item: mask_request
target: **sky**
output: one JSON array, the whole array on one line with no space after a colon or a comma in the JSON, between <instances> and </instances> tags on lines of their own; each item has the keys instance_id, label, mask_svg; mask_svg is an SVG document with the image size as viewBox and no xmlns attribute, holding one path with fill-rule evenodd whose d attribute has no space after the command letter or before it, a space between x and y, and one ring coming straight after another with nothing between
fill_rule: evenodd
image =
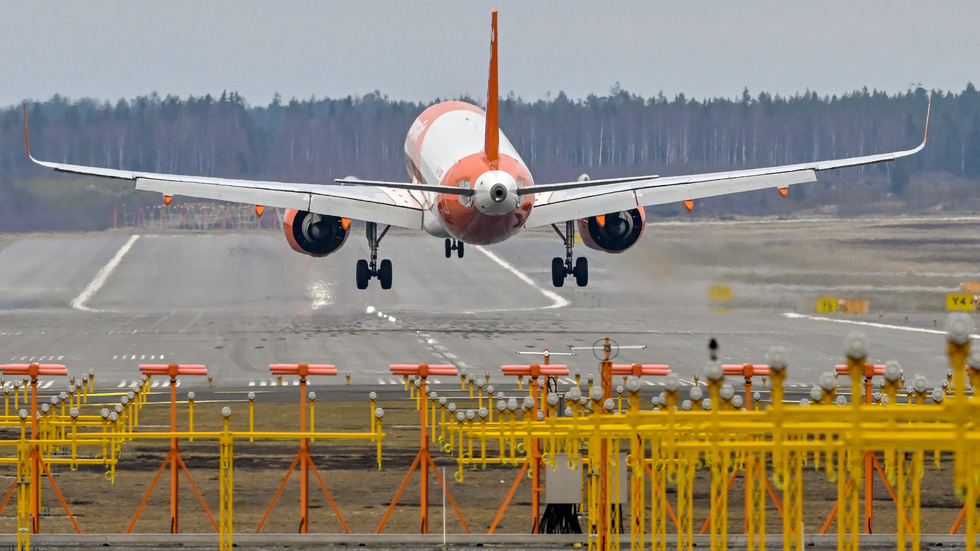
<instances>
[{"instance_id":1,"label":"sky","mask_svg":"<svg viewBox=\"0 0 980 551\"><path fill-rule=\"evenodd\" d=\"M706 2L696 1L545 1L511 0L425 1L360 0L356 1L156 0L88 1L0 0L0 107L60 95L75 100L85 97L111 101L154 93L184 97L238 91L250 105L267 105L278 92L284 99L358 96L378 90L392 99L427 102L466 95L485 102L491 9L499 10L500 91L531 101L553 97L562 91L574 99L607 94L613 85L644 97L684 94L689 98L738 97L746 87L754 97L761 92L789 96L811 90L823 95L840 95L865 87L898 94L916 86L960 92L969 81L980 86L980 2L973 0L906 1L854 0Z\"/></svg>"}]
</instances>

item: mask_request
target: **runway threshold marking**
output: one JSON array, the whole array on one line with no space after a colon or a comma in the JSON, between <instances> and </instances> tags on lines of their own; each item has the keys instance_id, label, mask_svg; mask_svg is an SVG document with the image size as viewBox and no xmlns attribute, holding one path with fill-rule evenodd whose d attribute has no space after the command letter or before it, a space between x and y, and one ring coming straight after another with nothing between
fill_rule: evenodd
<instances>
[{"instance_id":1,"label":"runway threshold marking","mask_svg":"<svg viewBox=\"0 0 980 551\"><path fill-rule=\"evenodd\" d=\"M91 312L95 312L98 310L88 308L85 304L105 283L111 274L119 264L124 256L128 252L139 237L139 235L133 235L127 241L116 253L102 269L98 272L96 276L82 292L76 298L71 301L71 307L79 310Z\"/></svg>"},{"instance_id":2,"label":"runway threshold marking","mask_svg":"<svg viewBox=\"0 0 980 551\"><path fill-rule=\"evenodd\" d=\"M790 319L802 319L816 321L830 322L868 327L930 334L945 335L948 333L942 330L903 326L885 324L881 323L839 319L822 317L796 313L784 313L783 316ZM972 334L971 338L980 338L980 335Z\"/></svg>"},{"instance_id":3,"label":"runway threshold marking","mask_svg":"<svg viewBox=\"0 0 980 551\"><path fill-rule=\"evenodd\" d=\"M524 282L541 293L554 303L550 306L545 308L559 308L569 305L569 301L553 291L540 287L528 276L498 256L481 246L474 246L474 248L505 269L512 273Z\"/></svg>"}]
</instances>

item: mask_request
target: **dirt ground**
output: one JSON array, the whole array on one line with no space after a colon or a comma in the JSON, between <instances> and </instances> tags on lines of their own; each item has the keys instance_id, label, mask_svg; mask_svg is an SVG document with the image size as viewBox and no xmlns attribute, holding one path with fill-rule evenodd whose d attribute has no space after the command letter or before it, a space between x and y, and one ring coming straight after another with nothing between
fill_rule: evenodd
<instances>
[{"instance_id":1,"label":"dirt ground","mask_svg":"<svg viewBox=\"0 0 980 551\"><path fill-rule=\"evenodd\" d=\"M413 399L380 404L385 410L382 470L378 469L375 445L371 441L345 439L331 440L318 439L310 443L311 459L350 533L374 533L418 453L420 432ZM134 440L123 444L113 480L103 466L53 466L52 473L83 533L124 533L168 454L169 442ZM234 531L254 533L268 512L262 533L298 533L300 509L299 470L294 471L271 511L274 497L300 448L296 441L236 441L234 453ZM433 446L432 457L449 481L448 488L471 532L487 533L519 471L515 466L489 466L485 469L465 469L462 482L456 480L456 460ZM923 533L948 533L962 506L952 494L952 463L944 457L937 469L930 454L923 477L922 512ZM216 523L218 519L219 472L219 446L215 440L180 441L180 454ZM818 533L833 509L837 490L836 482L811 462L804 477L806 533ZM369 428L369 404L365 402L317 404L316 431L363 432ZM382 532L389 534L419 534L421 529L419 473L414 473ZM169 533L169 472L163 472L134 526L134 533ZM182 476L179 489L179 530L184 533L208 533L215 530L187 479ZM344 533L344 529L315 476L310 474L309 533ZM494 533L522 533L530 531L531 481L525 476ZM295 430L297 404L256 404L256 430ZM73 533L73 528L46 480L42 498L45 516L42 520L43 533ZM876 479L873 533L895 533L896 508L880 479ZM169 421L168 404L147 404L140 413L140 431L161 431ZM699 471L695 488L695 532L699 531L708 515L709 473ZM195 430L201 431L219 430L221 402L195 404ZM740 533L743 525L743 485L739 477L729 492L729 533ZM430 482L429 533L440 533L443 528L442 496L435 481ZM16 506L13 498L2 511L0 530L12 534L16 528ZM234 403L231 430L248 431L247 405ZM767 534L781 532L781 516L772 500L767 507ZM445 512L447 533L465 532L451 506ZM14 467L8 463L0 466L4 492L13 481ZM185 406L180 406L178 430L187 430L188 414ZM0 438L11 439L13 430L1 429ZM677 504L673 487L668 488L668 501ZM85 453L96 454L101 451L89 448ZM628 504L623 513L628 524Z\"/></svg>"}]
</instances>

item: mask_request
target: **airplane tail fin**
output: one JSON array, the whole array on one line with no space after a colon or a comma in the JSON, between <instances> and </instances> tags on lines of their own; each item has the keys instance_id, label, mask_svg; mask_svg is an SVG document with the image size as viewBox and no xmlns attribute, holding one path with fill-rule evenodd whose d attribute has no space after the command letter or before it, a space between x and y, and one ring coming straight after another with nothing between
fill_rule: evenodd
<instances>
[{"instance_id":1,"label":"airplane tail fin","mask_svg":"<svg viewBox=\"0 0 980 551\"><path fill-rule=\"evenodd\" d=\"M485 152L490 165L496 168L499 161L499 156L498 83L497 32L497 12L495 8L492 12L491 51L489 73L488 96L486 114Z\"/></svg>"}]
</instances>

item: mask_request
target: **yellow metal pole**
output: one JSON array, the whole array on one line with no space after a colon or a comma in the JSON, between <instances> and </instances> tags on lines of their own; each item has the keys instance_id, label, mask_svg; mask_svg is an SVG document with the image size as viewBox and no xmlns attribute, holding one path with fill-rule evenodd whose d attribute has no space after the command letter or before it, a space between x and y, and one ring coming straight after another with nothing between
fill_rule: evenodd
<instances>
[{"instance_id":1,"label":"yellow metal pole","mask_svg":"<svg viewBox=\"0 0 980 551\"><path fill-rule=\"evenodd\" d=\"M247 396L249 403L249 432L254 434L254 412L255 404L254 404L256 396L254 392L250 391ZM254 441L254 437L250 436L249 441L252 442Z\"/></svg>"},{"instance_id":2,"label":"yellow metal pole","mask_svg":"<svg viewBox=\"0 0 980 551\"><path fill-rule=\"evenodd\" d=\"M188 432L193 434L194 430L194 419L193 415L195 394L194 392L188 392L187 397L188 406L189 410L189 423ZM189 437L189 441L193 441L193 436Z\"/></svg>"},{"instance_id":3,"label":"yellow metal pole","mask_svg":"<svg viewBox=\"0 0 980 551\"><path fill-rule=\"evenodd\" d=\"M224 407L221 412L223 419L223 431L220 438L221 445L220 458L220 486L219 490L220 508L219 532L220 538L220 551L233 551L233 456L234 438L230 430L230 421L231 411L229 407Z\"/></svg>"},{"instance_id":4,"label":"yellow metal pole","mask_svg":"<svg viewBox=\"0 0 980 551\"><path fill-rule=\"evenodd\" d=\"M867 362L868 348L867 337L856 331L845 338L844 349L851 386L850 420L851 424L851 440L846 448L838 450L838 493L839 515L837 520L838 528L838 548L842 550L858 551L859 503L858 488L861 482L862 443L860 438L861 406L863 399L863 390L861 384Z\"/></svg>"}]
</instances>

